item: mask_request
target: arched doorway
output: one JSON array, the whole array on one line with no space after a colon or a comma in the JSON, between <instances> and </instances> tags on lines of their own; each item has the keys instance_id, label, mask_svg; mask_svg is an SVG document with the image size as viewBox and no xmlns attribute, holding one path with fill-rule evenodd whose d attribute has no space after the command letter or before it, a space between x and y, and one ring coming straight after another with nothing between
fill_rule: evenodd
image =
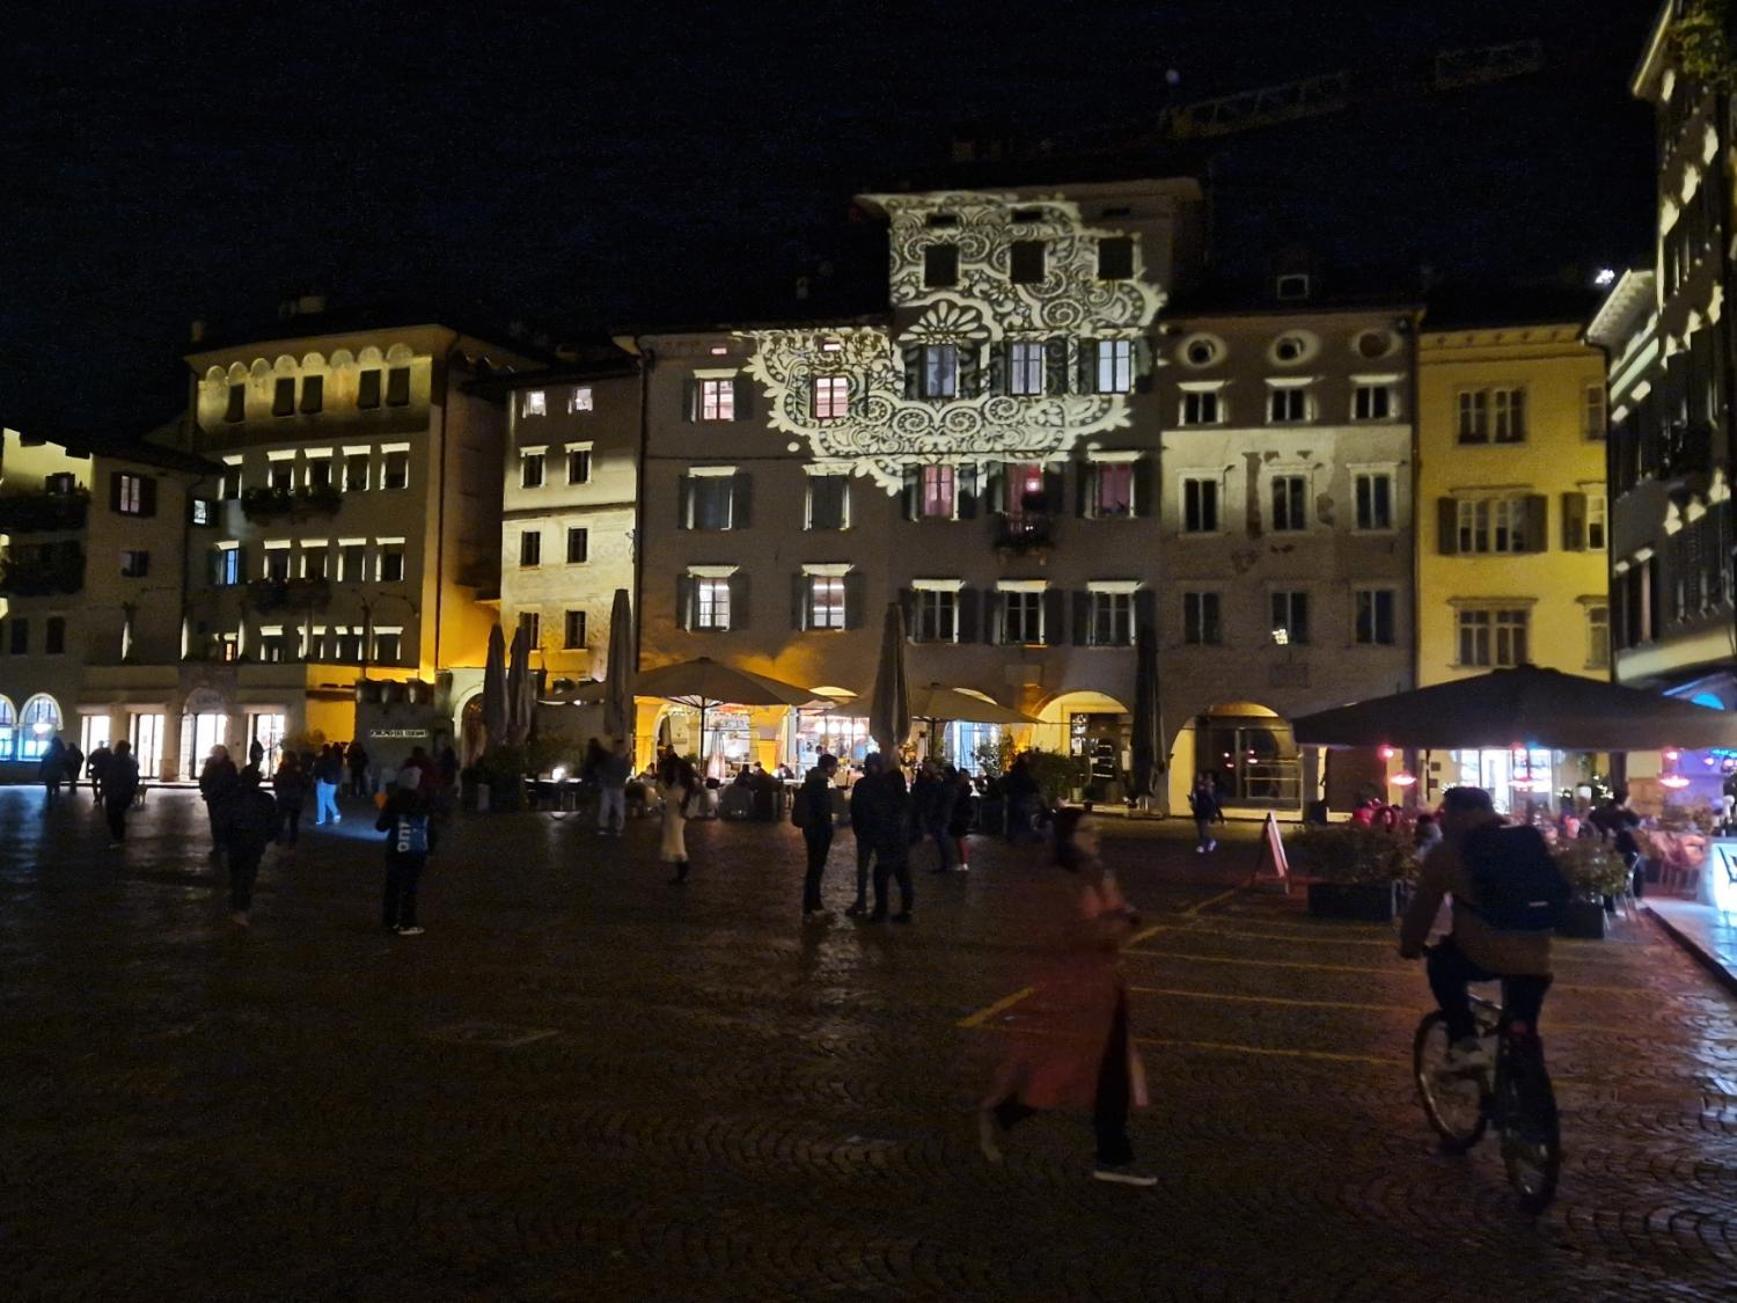
<instances>
[{"instance_id":1,"label":"arched doorway","mask_svg":"<svg viewBox=\"0 0 1737 1303\"><path fill-rule=\"evenodd\" d=\"M483 721L482 689L476 689L463 698L454 717L454 730L457 741L455 748L461 765L468 766L477 762L481 757L486 745L486 732Z\"/></svg>"},{"instance_id":2,"label":"arched doorway","mask_svg":"<svg viewBox=\"0 0 1737 1303\"><path fill-rule=\"evenodd\" d=\"M1131 766L1131 714L1119 700L1100 692L1086 690L1061 693L1044 704L1037 713L1038 724L1031 729L1033 747L1066 754L1080 762L1088 796L1094 800L1113 801L1122 799L1125 778Z\"/></svg>"},{"instance_id":3,"label":"arched doorway","mask_svg":"<svg viewBox=\"0 0 1737 1303\"><path fill-rule=\"evenodd\" d=\"M214 689L202 687L194 690L187 697L181 723L180 774L189 778L198 776L205 759L216 745L229 745L230 716L228 704L224 697Z\"/></svg>"},{"instance_id":4,"label":"arched doorway","mask_svg":"<svg viewBox=\"0 0 1737 1303\"><path fill-rule=\"evenodd\" d=\"M46 751L51 741L60 731L63 721L60 707L54 698L46 694L38 694L26 700L20 712L17 736L16 758L20 760L38 760Z\"/></svg>"},{"instance_id":5,"label":"arched doorway","mask_svg":"<svg viewBox=\"0 0 1737 1303\"><path fill-rule=\"evenodd\" d=\"M1228 806L1289 811L1300 809L1303 799L1302 757L1288 720L1270 708L1251 701L1229 701L1213 705L1183 726L1174 746L1173 797L1178 783L1183 797L1199 773L1211 774L1221 802Z\"/></svg>"}]
</instances>

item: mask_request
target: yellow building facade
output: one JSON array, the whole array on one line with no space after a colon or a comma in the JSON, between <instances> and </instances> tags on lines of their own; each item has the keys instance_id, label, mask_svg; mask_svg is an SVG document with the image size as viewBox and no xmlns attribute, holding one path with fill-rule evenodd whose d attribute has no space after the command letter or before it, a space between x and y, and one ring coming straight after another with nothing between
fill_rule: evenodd
<instances>
[{"instance_id":1,"label":"yellow building facade","mask_svg":"<svg viewBox=\"0 0 1737 1303\"><path fill-rule=\"evenodd\" d=\"M1585 342L1577 322L1428 330L1420 337L1418 355L1416 611L1417 683L1423 687L1522 663L1602 679L1611 672L1607 589L1608 505L1606 491L1604 358ZM1580 759L1520 748L1432 757L1426 801L1455 783L1478 783L1510 807L1578 783Z\"/></svg>"}]
</instances>

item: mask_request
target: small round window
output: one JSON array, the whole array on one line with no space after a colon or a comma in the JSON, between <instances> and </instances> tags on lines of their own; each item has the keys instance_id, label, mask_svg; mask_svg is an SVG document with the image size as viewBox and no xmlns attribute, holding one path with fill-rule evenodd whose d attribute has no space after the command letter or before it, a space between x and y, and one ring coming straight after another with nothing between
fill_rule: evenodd
<instances>
[{"instance_id":1,"label":"small round window","mask_svg":"<svg viewBox=\"0 0 1737 1303\"><path fill-rule=\"evenodd\" d=\"M1370 330L1359 333L1354 342L1355 351L1364 359L1376 359L1387 356L1393 349L1393 338L1388 331Z\"/></svg>"},{"instance_id":2,"label":"small round window","mask_svg":"<svg viewBox=\"0 0 1737 1303\"><path fill-rule=\"evenodd\" d=\"M1224 343L1214 336L1204 335L1196 335L1183 340L1180 349L1180 356L1188 366L1196 368L1207 367L1221 360L1224 355Z\"/></svg>"},{"instance_id":3,"label":"small round window","mask_svg":"<svg viewBox=\"0 0 1737 1303\"><path fill-rule=\"evenodd\" d=\"M1274 347L1274 356L1281 362L1299 362L1306 354L1307 348L1305 341L1299 336L1290 335L1279 338Z\"/></svg>"}]
</instances>

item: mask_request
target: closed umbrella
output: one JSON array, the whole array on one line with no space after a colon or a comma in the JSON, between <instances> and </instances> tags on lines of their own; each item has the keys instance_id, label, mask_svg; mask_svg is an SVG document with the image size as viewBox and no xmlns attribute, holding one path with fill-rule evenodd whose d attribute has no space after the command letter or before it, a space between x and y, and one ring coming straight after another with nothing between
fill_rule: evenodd
<instances>
[{"instance_id":1,"label":"closed umbrella","mask_svg":"<svg viewBox=\"0 0 1737 1303\"><path fill-rule=\"evenodd\" d=\"M894 756L910 734L913 712L904 661L905 627L902 606L896 602L889 602L883 627L883 638L869 705L869 731L881 752Z\"/></svg>"},{"instance_id":2,"label":"closed umbrella","mask_svg":"<svg viewBox=\"0 0 1737 1303\"><path fill-rule=\"evenodd\" d=\"M706 758L705 727L707 712L721 705L805 707L817 701L815 694L807 689L703 657L639 673L635 686L638 695L660 698L696 709L700 716L700 757Z\"/></svg>"},{"instance_id":3,"label":"closed umbrella","mask_svg":"<svg viewBox=\"0 0 1737 1303\"><path fill-rule=\"evenodd\" d=\"M505 739L509 745L519 746L524 742L528 728L526 713L527 689L526 682L529 675L529 631L522 625L515 631L507 675L507 713Z\"/></svg>"},{"instance_id":4,"label":"closed umbrella","mask_svg":"<svg viewBox=\"0 0 1737 1303\"><path fill-rule=\"evenodd\" d=\"M490 628L482 695L482 720L486 738L486 749L503 744L506 740L508 708L505 643L499 624Z\"/></svg>"},{"instance_id":5,"label":"closed umbrella","mask_svg":"<svg viewBox=\"0 0 1737 1303\"><path fill-rule=\"evenodd\" d=\"M627 590L619 587L614 593L605 666L604 729L609 736L628 738L633 726L634 667L631 607Z\"/></svg>"},{"instance_id":6,"label":"closed umbrella","mask_svg":"<svg viewBox=\"0 0 1737 1303\"><path fill-rule=\"evenodd\" d=\"M1615 684L1528 665L1363 701L1294 719L1294 737L1302 744L1347 747L1390 746L1423 750L1501 748L1519 745L1563 751L1642 751L1684 749L1737 748L1737 713L1718 710Z\"/></svg>"},{"instance_id":7,"label":"closed umbrella","mask_svg":"<svg viewBox=\"0 0 1737 1303\"><path fill-rule=\"evenodd\" d=\"M1156 796L1160 777L1167 767L1159 697L1157 637L1155 627L1148 623L1138 627L1136 644L1135 689L1132 717L1131 758L1132 766L1132 796L1137 800Z\"/></svg>"}]
</instances>

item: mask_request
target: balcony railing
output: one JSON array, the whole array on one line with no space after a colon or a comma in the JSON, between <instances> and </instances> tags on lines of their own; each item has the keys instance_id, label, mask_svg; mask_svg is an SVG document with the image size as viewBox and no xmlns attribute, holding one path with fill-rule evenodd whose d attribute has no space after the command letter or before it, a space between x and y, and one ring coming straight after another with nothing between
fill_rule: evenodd
<instances>
[{"instance_id":1,"label":"balcony railing","mask_svg":"<svg viewBox=\"0 0 1737 1303\"><path fill-rule=\"evenodd\" d=\"M284 517L300 517L335 514L343 504L343 493L334 485L328 484L291 489L260 487L244 490L241 499L242 511L248 520L257 522Z\"/></svg>"},{"instance_id":2,"label":"balcony railing","mask_svg":"<svg viewBox=\"0 0 1737 1303\"><path fill-rule=\"evenodd\" d=\"M74 493L48 492L0 496L0 533L17 534L82 529L85 525L89 502L89 494L81 490Z\"/></svg>"},{"instance_id":3,"label":"balcony railing","mask_svg":"<svg viewBox=\"0 0 1737 1303\"><path fill-rule=\"evenodd\" d=\"M998 550L1021 553L1044 550L1054 546L1053 518L1049 513L1028 511L1015 515L1005 515L994 518L994 545Z\"/></svg>"},{"instance_id":4,"label":"balcony railing","mask_svg":"<svg viewBox=\"0 0 1737 1303\"><path fill-rule=\"evenodd\" d=\"M70 594L79 592L83 586L85 557L81 545L72 542L35 548L10 548L0 559L0 596L22 597Z\"/></svg>"},{"instance_id":5,"label":"balcony railing","mask_svg":"<svg viewBox=\"0 0 1737 1303\"><path fill-rule=\"evenodd\" d=\"M267 578L250 581L247 586L248 604L258 612L283 611L297 612L325 608L331 600L331 587L328 580L321 578L300 578L278 579Z\"/></svg>"}]
</instances>

